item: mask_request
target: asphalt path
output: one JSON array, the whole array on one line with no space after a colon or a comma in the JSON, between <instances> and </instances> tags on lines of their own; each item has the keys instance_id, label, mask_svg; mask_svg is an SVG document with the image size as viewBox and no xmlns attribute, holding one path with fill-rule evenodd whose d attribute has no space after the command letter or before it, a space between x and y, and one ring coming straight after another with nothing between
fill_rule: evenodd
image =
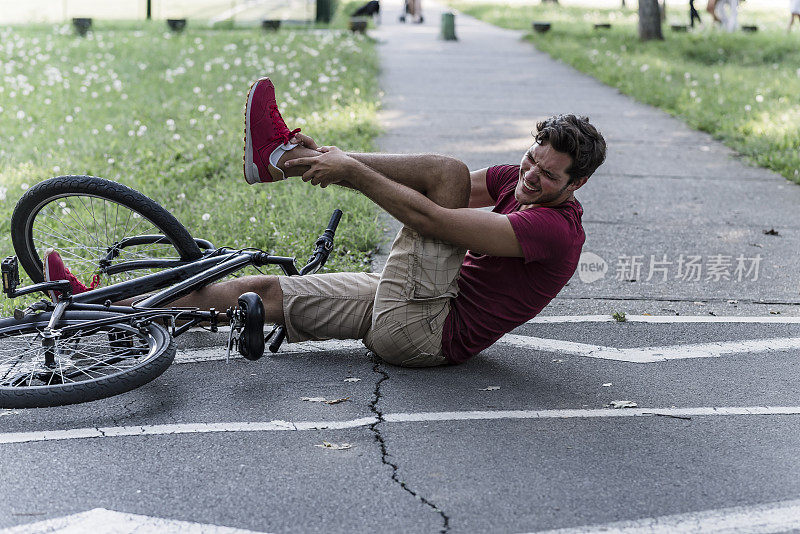
<instances>
[{"instance_id":1,"label":"asphalt path","mask_svg":"<svg viewBox=\"0 0 800 534\"><path fill-rule=\"evenodd\" d=\"M0 526L14 532L232 532L236 529L263 532L568 532L781 532L800 530L800 424L798 281L795 268L800 189L767 171L747 166L717 142L540 54L517 37L457 15L458 43L436 40L439 10L426 2L426 24L399 26L388 2L377 38L381 41L386 132L379 142L385 151L433 151L457 154L473 168L516 161L528 146L532 120L566 109L590 113L610 140L609 161L578 195L586 209L587 251L594 255L544 314L462 366L422 370L401 369L373 360L357 342L285 345L283 352L252 363L236 357L225 362L224 333L183 336L177 361L162 377L132 392L101 401L60 408L0 411L0 470L3 480ZM699 255L706 270L712 255L753 257L761 253L760 276L748 275L694 280L675 276L679 256ZM638 273L619 268L621 256L671 260L647 280L650 262ZM612 320L611 313L625 311L627 321ZM541 79L560 90L540 91Z\"/></svg>"}]
</instances>

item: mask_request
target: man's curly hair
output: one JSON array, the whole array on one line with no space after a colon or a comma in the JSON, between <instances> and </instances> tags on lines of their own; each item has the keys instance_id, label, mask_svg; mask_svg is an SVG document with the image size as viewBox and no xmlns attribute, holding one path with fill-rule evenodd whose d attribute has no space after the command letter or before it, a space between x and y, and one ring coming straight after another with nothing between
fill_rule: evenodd
<instances>
[{"instance_id":1,"label":"man's curly hair","mask_svg":"<svg viewBox=\"0 0 800 534\"><path fill-rule=\"evenodd\" d=\"M535 140L540 144L548 144L557 151L568 154L572 158L572 163L566 171L570 178L569 184L582 177L589 177L604 162L606 154L606 144L604 138L596 128L589 123L588 117L571 114L562 114L548 118L536 124L537 130Z\"/></svg>"}]
</instances>

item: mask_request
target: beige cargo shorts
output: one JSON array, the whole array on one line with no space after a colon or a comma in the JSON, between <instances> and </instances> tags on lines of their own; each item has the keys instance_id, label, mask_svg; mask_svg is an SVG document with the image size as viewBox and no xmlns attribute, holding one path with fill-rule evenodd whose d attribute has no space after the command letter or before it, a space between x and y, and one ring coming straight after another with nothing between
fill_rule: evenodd
<instances>
[{"instance_id":1,"label":"beige cargo shorts","mask_svg":"<svg viewBox=\"0 0 800 534\"><path fill-rule=\"evenodd\" d=\"M403 227L395 239L383 273L336 273L279 277L283 298L284 317L288 342L331 339L362 339L365 346L388 363L409 367L429 367L448 363L442 352L442 334L444 322L450 310L450 300L457 295L457 280L466 250L436 239L425 238L411 228Z\"/></svg>"}]
</instances>

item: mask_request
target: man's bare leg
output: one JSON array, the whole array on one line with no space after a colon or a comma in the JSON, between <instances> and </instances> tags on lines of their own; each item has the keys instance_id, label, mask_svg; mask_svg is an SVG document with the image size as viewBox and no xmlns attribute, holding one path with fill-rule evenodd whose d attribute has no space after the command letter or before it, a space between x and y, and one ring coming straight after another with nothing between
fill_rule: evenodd
<instances>
[{"instance_id":1,"label":"man's bare leg","mask_svg":"<svg viewBox=\"0 0 800 534\"><path fill-rule=\"evenodd\" d=\"M392 180L422 193L439 205L448 208L467 207L469 200L470 184L469 171L466 165L455 158L432 154L399 155L390 154L347 153L352 157ZM297 158L318 155L318 152L303 146L298 146L282 155L277 166L288 176L301 176L309 167L285 167L285 162ZM344 186L353 187L347 183L343 183Z\"/></svg>"}]
</instances>

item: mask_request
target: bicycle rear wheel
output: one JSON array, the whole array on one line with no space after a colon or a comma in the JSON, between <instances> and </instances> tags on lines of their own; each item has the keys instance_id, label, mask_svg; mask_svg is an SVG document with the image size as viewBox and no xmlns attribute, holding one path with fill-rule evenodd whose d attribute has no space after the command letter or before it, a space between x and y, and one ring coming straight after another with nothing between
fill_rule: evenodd
<instances>
[{"instance_id":1,"label":"bicycle rear wheel","mask_svg":"<svg viewBox=\"0 0 800 534\"><path fill-rule=\"evenodd\" d=\"M16 205L11 221L13 247L20 263L33 282L44 282L42 257L49 247L58 251L73 274L88 285L94 275L98 275L101 287L144 275L165 267L153 267L152 260L179 261L195 260L202 256L200 249L188 231L168 211L146 196L122 184L91 176L60 176L41 182L26 192ZM156 235L165 236L157 240Z\"/></svg>"},{"instance_id":2,"label":"bicycle rear wheel","mask_svg":"<svg viewBox=\"0 0 800 534\"><path fill-rule=\"evenodd\" d=\"M12 319L0 319L0 408L25 408L58 406L91 401L127 392L152 380L164 372L174 359L176 351L174 342L166 329L155 323L146 324L140 328L126 320L126 316L112 313L67 311L57 326L62 329L68 325L87 325L82 328L57 335L51 345L45 340L43 333L51 314L45 313L20 320ZM89 321L119 317L119 322L105 325L92 325Z\"/></svg>"}]
</instances>

